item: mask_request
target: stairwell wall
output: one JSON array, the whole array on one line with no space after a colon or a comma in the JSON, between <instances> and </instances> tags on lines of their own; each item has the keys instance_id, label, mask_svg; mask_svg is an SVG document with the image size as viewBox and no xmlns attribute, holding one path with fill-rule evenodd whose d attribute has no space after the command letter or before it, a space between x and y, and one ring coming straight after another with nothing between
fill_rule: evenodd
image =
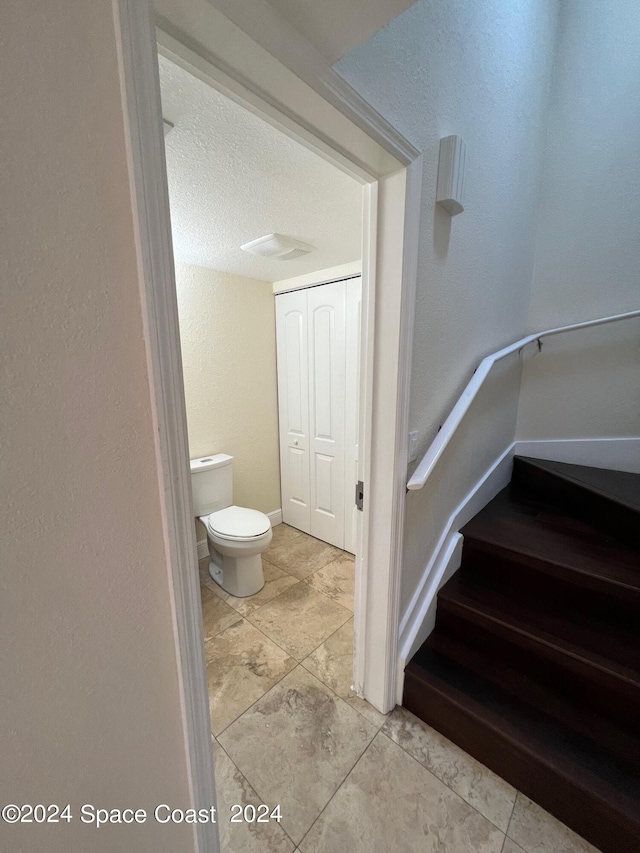
<instances>
[{"instance_id":1,"label":"stairwell wall","mask_svg":"<svg viewBox=\"0 0 640 853\"><path fill-rule=\"evenodd\" d=\"M411 428L419 431L418 459L426 450L481 357L525 334L534 256L535 217L545 135L544 131L556 22L556 1L548 0L534 4L520 0L489 0L481 5L471 0L421 0L340 61L335 69L424 154L421 225L410 414ZM423 575L427 555L433 552L444 522L488 467L514 439L520 371L516 362L496 372L469 413L466 423L425 488L407 497L401 610L405 610ZM465 212L453 219L434 205L439 139L453 132L462 136L468 145Z\"/></svg>"},{"instance_id":2,"label":"stairwell wall","mask_svg":"<svg viewBox=\"0 0 640 853\"><path fill-rule=\"evenodd\" d=\"M640 254L639 249L640 197L640 51L640 7L636 0L565 0L560 4L557 56L553 74L528 329L532 331L640 308ZM640 321L633 320L547 340L541 354L527 360L524 370L517 431L519 440L640 436Z\"/></svg>"}]
</instances>

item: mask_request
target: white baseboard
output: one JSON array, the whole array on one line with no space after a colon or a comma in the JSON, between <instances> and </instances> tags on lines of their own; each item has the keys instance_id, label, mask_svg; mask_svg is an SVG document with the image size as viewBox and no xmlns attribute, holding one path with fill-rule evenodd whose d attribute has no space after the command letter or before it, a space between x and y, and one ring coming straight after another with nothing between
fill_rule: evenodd
<instances>
[{"instance_id":1,"label":"white baseboard","mask_svg":"<svg viewBox=\"0 0 640 853\"><path fill-rule=\"evenodd\" d=\"M404 671L406 664L432 631L435 624L437 592L460 566L463 538L459 532L460 528L475 516L510 481L515 444L511 444L485 473L450 516L438 543L426 565L421 583L415 592L400 624L397 700L401 704L404 682Z\"/></svg>"},{"instance_id":2,"label":"white baseboard","mask_svg":"<svg viewBox=\"0 0 640 853\"><path fill-rule=\"evenodd\" d=\"M640 473L640 437L608 438L519 441L515 442L515 455L595 467L636 473Z\"/></svg>"},{"instance_id":3,"label":"white baseboard","mask_svg":"<svg viewBox=\"0 0 640 853\"><path fill-rule=\"evenodd\" d=\"M197 549L198 561L208 556L208 543L206 539L197 542ZM266 514L270 520L272 527L282 523L282 510L279 509Z\"/></svg>"}]
</instances>

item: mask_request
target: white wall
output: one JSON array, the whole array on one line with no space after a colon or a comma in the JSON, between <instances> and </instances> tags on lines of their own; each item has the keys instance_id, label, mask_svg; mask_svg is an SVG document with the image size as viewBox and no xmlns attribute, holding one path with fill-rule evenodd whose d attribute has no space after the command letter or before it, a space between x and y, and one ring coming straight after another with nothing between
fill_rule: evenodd
<instances>
[{"instance_id":1,"label":"white wall","mask_svg":"<svg viewBox=\"0 0 640 853\"><path fill-rule=\"evenodd\" d=\"M354 47L368 38L390 20L412 5L413 0L328 0L319 3L315 0L269 0L270 5L283 15L299 32L309 40L328 61L333 63Z\"/></svg>"},{"instance_id":2,"label":"white wall","mask_svg":"<svg viewBox=\"0 0 640 853\"><path fill-rule=\"evenodd\" d=\"M281 508L280 487L274 296L271 283L220 272L193 265L175 264L190 454L192 458L223 452L234 456L234 500L236 504L269 513Z\"/></svg>"},{"instance_id":3,"label":"white wall","mask_svg":"<svg viewBox=\"0 0 640 853\"><path fill-rule=\"evenodd\" d=\"M528 0L457 0L421 0L336 65L338 72L424 153L423 194L411 396L411 427L419 431L419 454L424 452L482 356L523 335L526 326L533 264L536 211L556 19L555 0L533 3ZM472 412L454 450L440 465L428 488L407 497L406 538L402 590L403 607L408 603L441 527L439 522L453 510L487 461L495 459L515 432L519 368L499 372ZM468 143L465 212L453 220L434 204L439 138L454 132Z\"/></svg>"},{"instance_id":4,"label":"white wall","mask_svg":"<svg viewBox=\"0 0 640 853\"><path fill-rule=\"evenodd\" d=\"M640 49L640 7L636 0L565 0L560 4L559 37L551 97L529 326L534 329L598 315L640 307L640 254L638 250L640 214Z\"/></svg>"},{"instance_id":5,"label":"white wall","mask_svg":"<svg viewBox=\"0 0 640 853\"><path fill-rule=\"evenodd\" d=\"M350 276L361 274L362 270L362 261L356 261L315 271L310 273L276 281L273 282L273 292L276 293L307 287L311 285L338 280Z\"/></svg>"},{"instance_id":6,"label":"white wall","mask_svg":"<svg viewBox=\"0 0 640 853\"><path fill-rule=\"evenodd\" d=\"M0 29L6 34L0 54L0 105L5 119L0 137L1 251L0 272L5 373L1 423L3 470L0 619L2 768L0 802L72 804L75 820L53 826L1 825L0 846L7 851L62 853L83 850L110 853L117 849L174 853L193 849L192 830L149 823L143 826L91 828L80 823L77 811L82 803L150 808L160 801L185 806L189 801L166 559L160 527L160 508L111 1L51 3L46 0L7 0L0 8Z\"/></svg>"},{"instance_id":7,"label":"white wall","mask_svg":"<svg viewBox=\"0 0 640 853\"><path fill-rule=\"evenodd\" d=\"M554 71L529 323L531 331L640 308L640 50L640 7L636 0L564 0L560 5L558 53ZM627 322L547 342L541 355L526 363L518 425L518 438L562 438L640 434L640 321Z\"/></svg>"}]
</instances>

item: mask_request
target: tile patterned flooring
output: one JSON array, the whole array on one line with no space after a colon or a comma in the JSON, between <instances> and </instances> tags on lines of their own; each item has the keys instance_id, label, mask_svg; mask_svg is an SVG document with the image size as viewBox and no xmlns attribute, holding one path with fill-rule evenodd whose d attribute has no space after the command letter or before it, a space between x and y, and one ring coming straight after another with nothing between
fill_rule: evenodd
<instances>
[{"instance_id":1,"label":"tile patterned flooring","mask_svg":"<svg viewBox=\"0 0 640 853\"><path fill-rule=\"evenodd\" d=\"M401 707L385 717L351 691L353 628L354 561L350 555L283 524L274 528L273 542L263 555L265 586L256 596L239 599L226 594L207 576L208 558L200 562L201 586L221 843L221 850L242 853L374 853L381 850L407 853L598 853L594 848L470 756ZM281 823L228 823L229 808L234 804L281 806Z\"/></svg>"}]
</instances>

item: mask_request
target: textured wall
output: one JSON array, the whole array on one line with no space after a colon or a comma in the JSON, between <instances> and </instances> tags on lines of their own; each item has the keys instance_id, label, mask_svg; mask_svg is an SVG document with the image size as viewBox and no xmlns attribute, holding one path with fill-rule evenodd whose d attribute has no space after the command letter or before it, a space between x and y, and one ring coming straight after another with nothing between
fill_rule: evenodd
<instances>
[{"instance_id":1,"label":"textured wall","mask_svg":"<svg viewBox=\"0 0 640 853\"><path fill-rule=\"evenodd\" d=\"M329 0L319 3L315 0L269 0L270 5L283 15L300 33L306 37L329 62L335 62L356 46L364 41L379 29L410 6L415 0Z\"/></svg>"},{"instance_id":2,"label":"textured wall","mask_svg":"<svg viewBox=\"0 0 640 853\"><path fill-rule=\"evenodd\" d=\"M222 452L234 455L234 503L269 513L281 507L280 490L274 297L271 283L242 277L190 265L176 264L176 274L190 451L191 458Z\"/></svg>"},{"instance_id":3,"label":"textured wall","mask_svg":"<svg viewBox=\"0 0 640 853\"><path fill-rule=\"evenodd\" d=\"M376 108L424 152L423 194L411 394L411 427L419 431L419 454L424 452L480 359L486 354L522 335L526 326L533 262L535 219L556 18L555 0L532 3L527 0L421 0L341 61L335 68ZM496 377L495 384L512 382L511 391L503 386L505 402L495 408L491 388L487 388L488 413L475 409L465 439L468 444L439 466L430 487L407 498L405 563L403 577L403 603L407 602L423 570L427 551L435 544L434 504L440 518L449 514L468 489L484 459L495 458L515 429L518 369ZM467 142L466 212L453 219L434 205L439 138L454 132ZM440 478L446 464L446 483Z\"/></svg>"},{"instance_id":4,"label":"textured wall","mask_svg":"<svg viewBox=\"0 0 640 853\"><path fill-rule=\"evenodd\" d=\"M106 853L119 849L156 852L194 849L191 830L154 824L96 829L79 823L79 805L151 807L160 802L186 804L188 796L169 589L160 518L160 508L112 15L111 0L52 4L46 0L7 0L0 8L0 30L6 34L0 53L0 106L6 119L0 139L0 193L5 202L0 211L3 250L0 256L4 370L1 434L3 495L0 534L1 756L0 802L72 804L76 817L70 824L0 826L2 851L63 853L84 850Z\"/></svg>"},{"instance_id":5,"label":"textured wall","mask_svg":"<svg viewBox=\"0 0 640 853\"><path fill-rule=\"evenodd\" d=\"M541 200L529 324L531 331L640 308L640 86L640 5L634 0L565 0L560 6L558 49L550 103L548 140ZM541 356L527 362L517 430L520 438L559 438L640 434L640 321L628 322L547 342Z\"/></svg>"},{"instance_id":6,"label":"textured wall","mask_svg":"<svg viewBox=\"0 0 640 853\"><path fill-rule=\"evenodd\" d=\"M551 94L547 141L529 325L533 330L582 318L638 308L640 299L640 255L638 248L640 229L640 85L640 5L634 0L565 0L560 4L559 39Z\"/></svg>"}]
</instances>

